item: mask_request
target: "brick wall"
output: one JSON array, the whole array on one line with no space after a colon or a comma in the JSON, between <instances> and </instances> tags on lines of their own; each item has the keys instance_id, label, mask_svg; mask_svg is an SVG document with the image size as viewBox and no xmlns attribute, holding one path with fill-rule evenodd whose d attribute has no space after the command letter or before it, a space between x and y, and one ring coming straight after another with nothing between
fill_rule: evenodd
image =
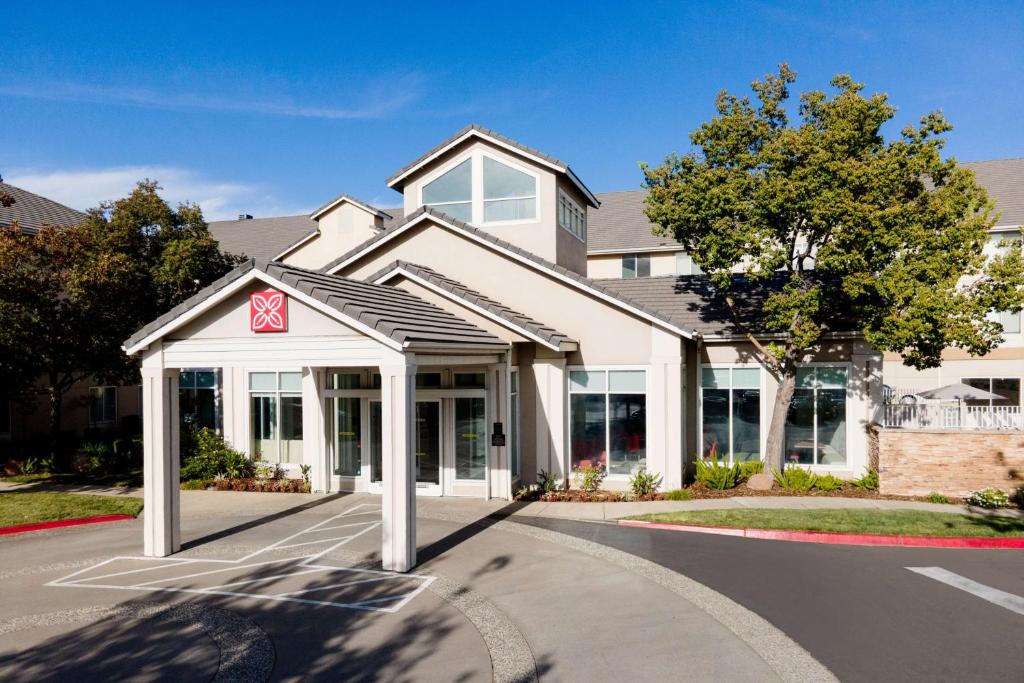
<instances>
[{"instance_id":1,"label":"brick wall","mask_svg":"<svg viewBox=\"0 0 1024 683\"><path fill-rule=\"evenodd\" d=\"M1009 493L1024 485L1024 432L911 430L903 429L874 429L873 440L877 440L878 467L881 493L892 495L926 495L931 492L961 497L975 490L991 487L1000 488Z\"/></svg>"}]
</instances>

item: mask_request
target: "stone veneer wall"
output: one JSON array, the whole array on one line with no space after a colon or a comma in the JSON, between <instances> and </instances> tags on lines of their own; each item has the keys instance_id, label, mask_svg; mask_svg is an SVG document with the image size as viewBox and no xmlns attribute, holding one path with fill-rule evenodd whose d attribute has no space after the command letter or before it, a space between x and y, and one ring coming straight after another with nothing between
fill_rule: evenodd
<instances>
[{"instance_id":1,"label":"stone veneer wall","mask_svg":"<svg viewBox=\"0 0 1024 683\"><path fill-rule=\"evenodd\" d=\"M1010 493L1024 485L1024 431L947 431L874 428L872 438L877 444L878 468L881 494L922 496L932 492L961 497L972 491L990 487L998 488Z\"/></svg>"}]
</instances>

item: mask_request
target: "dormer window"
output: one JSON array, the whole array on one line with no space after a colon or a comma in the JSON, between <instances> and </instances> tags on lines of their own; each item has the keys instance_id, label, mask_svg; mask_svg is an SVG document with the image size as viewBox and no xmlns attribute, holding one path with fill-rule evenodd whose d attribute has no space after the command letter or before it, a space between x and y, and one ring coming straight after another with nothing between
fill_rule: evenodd
<instances>
[{"instance_id":1,"label":"dormer window","mask_svg":"<svg viewBox=\"0 0 1024 683\"><path fill-rule=\"evenodd\" d=\"M538 217L538 178L536 174L493 157L479 150L475 150L468 156L424 184L420 194L421 204L432 207L461 220L478 225L535 221Z\"/></svg>"}]
</instances>

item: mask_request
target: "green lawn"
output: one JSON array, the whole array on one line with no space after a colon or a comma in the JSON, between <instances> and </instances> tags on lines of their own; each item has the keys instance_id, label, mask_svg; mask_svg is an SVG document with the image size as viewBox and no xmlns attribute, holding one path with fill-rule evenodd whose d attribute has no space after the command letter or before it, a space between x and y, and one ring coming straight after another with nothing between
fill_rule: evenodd
<instances>
[{"instance_id":1,"label":"green lawn","mask_svg":"<svg viewBox=\"0 0 1024 683\"><path fill-rule=\"evenodd\" d=\"M661 513L637 516L630 519L664 523L743 528L815 531L896 535L996 537L1024 536L1024 519L984 517L953 513L901 510L826 509L816 510L736 509Z\"/></svg>"},{"instance_id":2,"label":"green lawn","mask_svg":"<svg viewBox=\"0 0 1024 683\"><path fill-rule=\"evenodd\" d=\"M0 526L9 526L98 515L119 514L138 515L143 506L143 500L139 498L48 492L0 492Z\"/></svg>"},{"instance_id":3,"label":"green lawn","mask_svg":"<svg viewBox=\"0 0 1024 683\"><path fill-rule=\"evenodd\" d=\"M6 477L0 477L0 482L19 483L87 484L116 487L141 487L143 483L142 468L117 473L102 475L71 473L43 473L15 475Z\"/></svg>"}]
</instances>

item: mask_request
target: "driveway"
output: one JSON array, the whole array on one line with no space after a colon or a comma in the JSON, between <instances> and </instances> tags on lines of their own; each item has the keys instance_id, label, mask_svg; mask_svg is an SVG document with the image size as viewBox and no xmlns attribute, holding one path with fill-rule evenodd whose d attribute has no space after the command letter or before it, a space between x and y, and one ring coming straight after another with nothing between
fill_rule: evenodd
<instances>
[{"instance_id":1,"label":"driveway","mask_svg":"<svg viewBox=\"0 0 1024 683\"><path fill-rule=\"evenodd\" d=\"M1018 611L1024 608L1024 550L960 550L840 546L748 539L626 527L613 524L519 517L519 522L565 533L639 556L700 582L762 616L800 644L843 681L1019 681L1024 671L1024 615ZM935 578L950 578L973 593ZM940 568L922 574L919 568Z\"/></svg>"},{"instance_id":2,"label":"driveway","mask_svg":"<svg viewBox=\"0 0 1024 683\"><path fill-rule=\"evenodd\" d=\"M0 538L0 680L110 680L550 680L828 680L830 674L778 630L736 604L658 565L570 536L505 520L501 502L419 499L417 526L420 563L411 575L379 572L379 498L371 496L312 496L215 492L182 492L184 551L168 559L141 558L141 521L133 521Z\"/></svg>"}]
</instances>

